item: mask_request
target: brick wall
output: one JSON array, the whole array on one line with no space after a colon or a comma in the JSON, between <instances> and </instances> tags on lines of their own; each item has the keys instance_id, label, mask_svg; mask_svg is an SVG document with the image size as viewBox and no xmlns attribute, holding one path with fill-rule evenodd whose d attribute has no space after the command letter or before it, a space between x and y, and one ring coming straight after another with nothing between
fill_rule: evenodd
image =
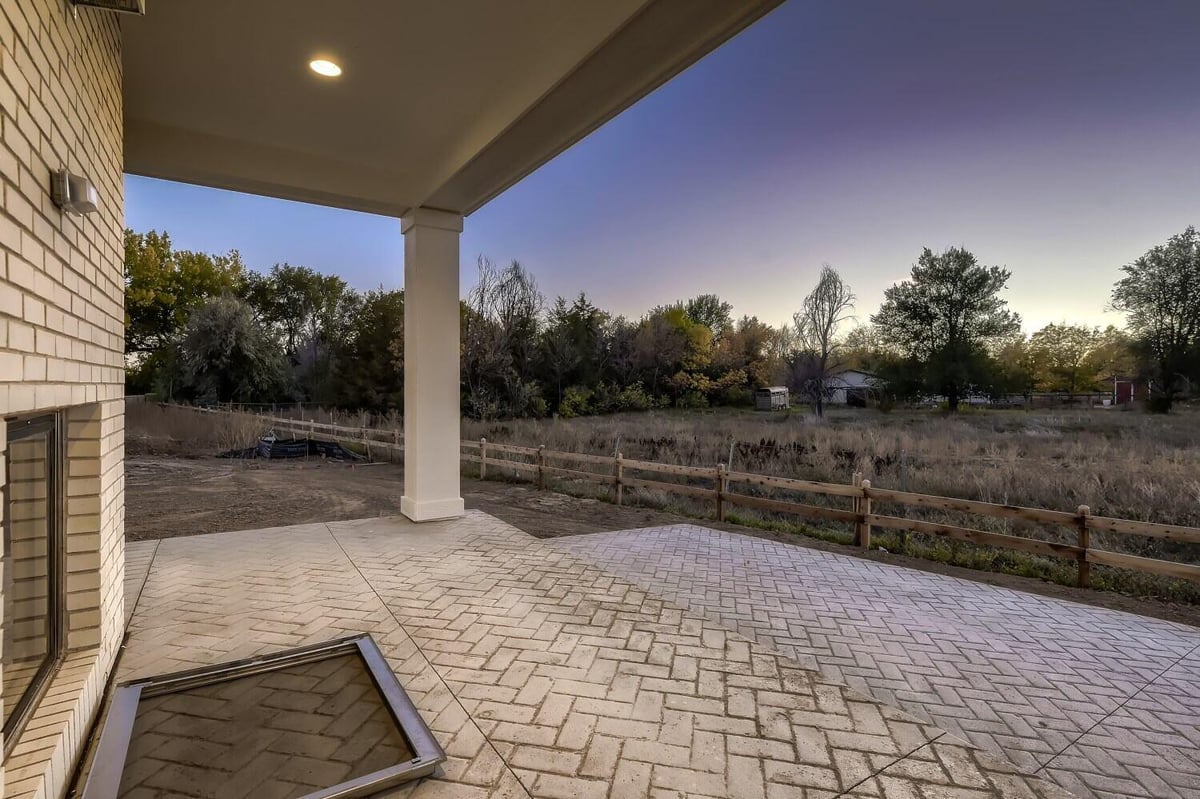
<instances>
[{"instance_id":1,"label":"brick wall","mask_svg":"<svg viewBox=\"0 0 1200 799\"><path fill-rule=\"evenodd\" d=\"M0 420L52 410L61 414L65 456L63 473L67 630L65 663L0 771L0 795L57 797L62 794L111 668L122 630L123 512L123 182L120 30L116 14L88 9L74 10L63 0L0 0L0 375ZM81 218L62 214L52 203L49 190L51 170L63 167L90 178L99 192L101 211Z\"/></svg>"}]
</instances>

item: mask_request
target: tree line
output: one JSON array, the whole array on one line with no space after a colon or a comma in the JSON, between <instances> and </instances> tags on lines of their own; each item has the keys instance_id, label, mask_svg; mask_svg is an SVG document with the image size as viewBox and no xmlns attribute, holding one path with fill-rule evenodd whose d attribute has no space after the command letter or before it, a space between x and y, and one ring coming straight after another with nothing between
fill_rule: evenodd
<instances>
[{"instance_id":1,"label":"tree line","mask_svg":"<svg viewBox=\"0 0 1200 799\"><path fill-rule=\"evenodd\" d=\"M1002 295L1012 274L1004 268L982 264L964 248L920 252L909 278L887 289L879 310L860 324L854 315L856 297L835 269L825 266L788 325L772 326L752 316L733 317L732 306L713 293L653 308L635 320L598 308L585 294L548 301L529 272L516 261L502 267L480 256L477 282L460 305L463 412L474 417L571 416L658 408L748 404L759 386L786 385L820 414L842 371L856 368L878 376L880 405L936 396L952 411L970 397L1024 395L1037 391L1078 393L1109 390L1115 374L1140 379L1150 388L1150 407L1166 411L1200 382L1200 235L1191 227L1124 267L1110 305L1128 316L1125 330L1053 323L1027 336ZM185 401L263 403L300 401L379 412L402 409L404 384L404 290L356 291L339 277L283 263L262 274L247 268L237 251L216 255L174 249L167 233L125 231L127 390Z\"/></svg>"}]
</instances>

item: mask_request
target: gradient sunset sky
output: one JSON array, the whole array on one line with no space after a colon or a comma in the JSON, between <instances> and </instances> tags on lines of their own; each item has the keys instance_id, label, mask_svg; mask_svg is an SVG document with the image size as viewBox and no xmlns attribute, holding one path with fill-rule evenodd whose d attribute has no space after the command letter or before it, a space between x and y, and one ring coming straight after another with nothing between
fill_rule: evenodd
<instances>
[{"instance_id":1,"label":"gradient sunset sky","mask_svg":"<svg viewBox=\"0 0 1200 799\"><path fill-rule=\"evenodd\" d=\"M776 324L789 320L826 262L836 267L858 296L862 321L877 308L885 288L906 277L922 247L967 246L985 263L1005 265L1014 272L1006 298L1031 332L1049 322L1122 323L1121 315L1103 312L1120 267L1200 217L1200 0L1060 0L969 2L958 0L792 0L466 220L462 243L463 291L473 285L477 255L502 263L518 258L536 277L547 298L584 292L606 310L637 317L651 306L711 291L733 303L735 312ZM180 248L222 252L237 247L253 269L284 261L338 274L359 289L402 286L403 241L394 219L133 177L126 178L127 225L136 230L166 229Z\"/></svg>"}]
</instances>

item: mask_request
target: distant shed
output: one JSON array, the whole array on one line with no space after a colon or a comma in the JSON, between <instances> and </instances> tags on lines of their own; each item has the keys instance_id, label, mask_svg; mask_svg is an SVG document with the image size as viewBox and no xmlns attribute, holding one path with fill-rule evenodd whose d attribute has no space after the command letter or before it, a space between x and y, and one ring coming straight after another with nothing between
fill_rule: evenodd
<instances>
[{"instance_id":1,"label":"distant shed","mask_svg":"<svg viewBox=\"0 0 1200 799\"><path fill-rule=\"evenodd\" d=\"M755 393L755 404L756 410L769 411L789 408L790 404L788 388L783 386L773 386L758 389Z\"/></svg>"},{"instance_id":2,"label":"distant shed","mask_svg":"<svg viewBox=\"0 0 1200 799\"><path fill-rule=\"evenodd\" d=\"M1129 404L1135 402L1144 401L1148 395L1148 386L1145 381L1140 381L1135 377L1120 375L1114 375L1109 379L1112 386L1112 404L1117 405Z\"/></svg>"},{"instance_id":3,"label":"distant shed","mask_svg":"<svg viewBox=\"0 0 1200 799\"><path fill-rule=\"evenodd\" d=\"M866 407L873 391L880 385L880 381L874 374L860 370L851 369L842 371L830 378L829 382L830 394L826 404L837 405L847 405L853 407Z\"/></svg>"}]
</instances>

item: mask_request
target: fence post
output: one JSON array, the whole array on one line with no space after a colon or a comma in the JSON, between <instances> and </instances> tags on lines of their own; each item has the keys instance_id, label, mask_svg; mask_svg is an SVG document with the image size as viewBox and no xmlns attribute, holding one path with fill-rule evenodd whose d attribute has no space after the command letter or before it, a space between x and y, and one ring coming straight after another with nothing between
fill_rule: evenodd
<instances>
[{"instance_id":1,"label":"fence post","mask_svg":"<svg viewBox=\"0 0 1200 799\"><path fill-rule=\"evenodd\" d=\"M539 490L544 490L545 478L544 472L545 464L545 445L539 445L538 450L537 475L537 486Z\"/></svg>"},{"instance_id":2,"label":"fence post","mask_svg":"<svg viewBox=\"0 0 1200 799\"><path fill-rule=\"evenodd\" d=\"M861 507L860 509L861 499L858 495L852 498L852 505L851 509L854 514L861 514ZM861 487L862 477L862 472L855 471L852 475L852 486L857 488ZM855 541L857 544L858 534L858 528L856 522L855 535Z\"/></svg>"},{"instance_id":3,"label":"fence post","mask_svg":"<svg viewBox=\"0 0 1200 799\"><path fill-rule=\"evenodd\" d=\"M724 498L727 486L727 476L726 465L722 463L717 465L716 480L716 501L717 517L718 521L725 521L725 515Z\"/></svg>"},{"instance_id":4,"label":"fence post","mask_svg":"<svg viewBox=\"0 0 1200 799\"><path fill-rule=\"evenodd\" d=\"M400 446L400 433L399 429L393 428L392 433L392 438L393 444L398 450Z\"/></svg>"},{"instance_id":5,"label":"fence post","mask_svg":"<svg viewBox=\"0 0 1200 799\"><path fill-rule=\"evenodd\" d=\"M481 437L480 442L480 480L486 480L487 460L487 441L486 437Z\"/></svg>"},{"instance_id":6,"label":"fence post","mask_svg":"<svg viewBox=\"0 0 1200 799\"><path fill-rule=\"evenodd\" d=\"M615 501L616 505L621 506L623 497L623 455L618 451L615 456L614 469L614 477Z\"/></svg>"},{"instance_id":7,"label":"fence post","mask_svg":"<svg viewBox=\"0 0 1200 799\"><path fill-rule=\"evenodd\" d=\"M859 518L856 543L863 548L869 550L871 545L871 526L867 519L871 512L871 500L869 496L870 480L863 479L860 484L863 491L863 497L858 501L859 513Z\"/></svg>"},{"instance_id":8,"label":"fence post","mask_svg":"<svg viewBox=\"0 0 1200 799\"><path fill-rule=\"evenodd\" d=\"M1090 563L1088 559L1088 552L1090 545L1090 530L1088 520L1091 514L1089 505L1080 505L1078 509L1078 536L1077 543L1081 550L1078 562L1078 586L1085 588L1090 587Z\"/></svg>"}]
</instances>

